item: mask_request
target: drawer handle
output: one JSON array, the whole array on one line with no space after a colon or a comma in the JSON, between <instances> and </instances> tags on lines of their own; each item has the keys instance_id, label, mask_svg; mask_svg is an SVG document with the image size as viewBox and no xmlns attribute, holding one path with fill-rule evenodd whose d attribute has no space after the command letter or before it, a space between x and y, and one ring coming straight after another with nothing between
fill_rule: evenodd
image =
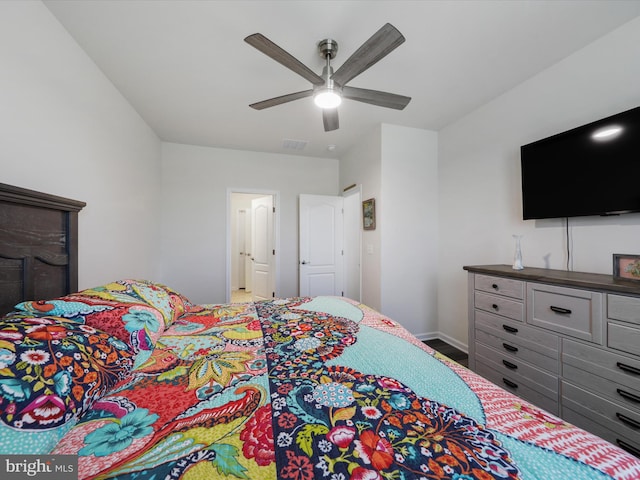
<instances>
[{"instance_id":1,"label":"drawer handle","mask_svg":"<svg viewBox=\"0 0 640 480\"><path fill-rule=\"evenodd\" d=\"M499 311L499 306L496 304L492 304L492 308L496 311Z\"/></svg>"},{"instance_id":2,"label":"drawer handle","mask_svg":"<svg viewBox=\"0 0 640 480\"><path fill-rule=\"evenodd\" d=\"M638 396L620 389L617 389L617 393L624 398L628 400L630 400L637 403L640 403L640 397L638 397Z\"/></svg>"},{"instance_id":3,"label":"drawer handle","mask_svg":"<svg viewBox=\"0 0 640 480\"><path fill-rule=\"evenodd\" d=\"M506 343L503 343L503 347L507 350L511 352L517 352L518 350L518 348L513 346Z\"/></svg>"},{"instance_id":4,"label":"drawer handle","mask_svg":"<svg viewBox=\"0 0 640 480\"><path fill-rule=\"evenodd\" d=\"M505 378L503 378L503 382L508 386L515 389L516 388L518 388L518 384L509 380Z\"/></svg>"},{"instance_id":5,"label":"drawer handle","mask_svg":"<svg viewBox=\"0 0 640 480\"><path fill-rule=\"evenodd\" d=\"M565 314L567 315L572 313L573 312L569 309L564 308L551 305L549 308L554 312L560 314Z\"/></svg>"},{"instance_id":6,"label":"drawer handle","mask_svg":"<svg viewBox=\"0 0 640 480\"><path fill-rule=\"evenodd\" d=\"M502 362L504 365L506 367L512 370L516 370L518 367L518 366L506 360L502 360Z\"/></svg>"},{"instance_id":7,"label":"drawer handle","mask_svg":"<svg viewBox=\"0 0 640 480\"><path fill-rule=\"evenodd\" d=\"M498 289L499 291L499 287L498 285L494 283L493 285L492 283L492 288L497 291Z\"/></svg>"},{"instance_id":8,"label":"drawer handle","mask_svg":"<svg viewBox=\"0 0 640 480\"><path fill-rule=\"evenodd\" d=\"M640 429L640 422L639 422L624 415L619 413L616 413L617 418L624 423L636 429Z\"/></svg>"},{"instance_id":9,"label":"drawer handle","mask_svg":"<svg viewBox=\"0 0 640 480\"><path fill-rule=\"evenodd\" d=\"M624 364L620 362L617 362L617 367L623 370L623 371L637 375L640 375L640 369Z\"/></svg>"},{"instance_id":10,"label":"drawer handle","mask_svg":"<svg viewBox=\"0 0 640 480\"><path fill-rule=\"evenodd\" d=\"M517 333L518 331L518 329L514 327L512 327L508 325L503 324L503 329L508 332L513 333Z\"/></svg>"},{"instance_id":11,"label":"drawer handle","mask_svg":"<svg viewBox=\"0 0 640 480\"><path fill-rule=\"evenodd\" d=\"M640 457L640 449L637 448L620 439L616 439L616 443L617 443L619 447L637 457Z\"/></svg>"}]
</instances>

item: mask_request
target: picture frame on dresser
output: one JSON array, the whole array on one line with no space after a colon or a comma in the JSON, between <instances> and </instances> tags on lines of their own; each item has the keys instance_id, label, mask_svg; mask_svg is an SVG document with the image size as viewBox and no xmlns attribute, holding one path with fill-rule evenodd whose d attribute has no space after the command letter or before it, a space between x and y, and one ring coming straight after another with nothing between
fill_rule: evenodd
<instances>
[{"instance_id":1,"label":"picture frame on dresser","mask_svg":"<svg viewBox=\"0 0 640 480\"><path fill-rule=\"evenodd\" d=\"M640 255L632 254L613 254L613 277L620 279L624 279L640 281Z\"/></svg>"}]
</instances>

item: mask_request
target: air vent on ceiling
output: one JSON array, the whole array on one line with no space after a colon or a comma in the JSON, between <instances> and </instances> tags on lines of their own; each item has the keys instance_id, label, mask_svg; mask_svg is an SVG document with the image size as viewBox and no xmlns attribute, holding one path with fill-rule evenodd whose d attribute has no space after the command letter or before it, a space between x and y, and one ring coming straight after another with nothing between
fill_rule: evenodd
<instances>
[{"instance_id":1,"label":"air vent on ceiling","mask_svg":"<svg viewBox=\"0 0 640 480\"><path fill-rule=\"evenodd\" d=\"M304 150L308 142L303 140L284 139L282 143L282 148L285 149L295 150L299 151Z\"/></svg>"}]
</instances>

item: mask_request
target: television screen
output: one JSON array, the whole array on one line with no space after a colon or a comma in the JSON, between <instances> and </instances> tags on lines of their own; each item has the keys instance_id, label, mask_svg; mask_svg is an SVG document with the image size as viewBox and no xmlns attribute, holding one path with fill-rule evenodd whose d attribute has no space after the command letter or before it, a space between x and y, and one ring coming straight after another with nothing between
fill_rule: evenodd
<instances>
[{"instance_id":1,"label":"television screen","mask_svg":"<svg viewBox=\"0 0 640 480\"><path fill-rule=\"evenodd\" d=\"M522 146L521 151L523 219L533 219L616 214L640 211L640 106L631 110Z\"/></svg>"}]
</instances>

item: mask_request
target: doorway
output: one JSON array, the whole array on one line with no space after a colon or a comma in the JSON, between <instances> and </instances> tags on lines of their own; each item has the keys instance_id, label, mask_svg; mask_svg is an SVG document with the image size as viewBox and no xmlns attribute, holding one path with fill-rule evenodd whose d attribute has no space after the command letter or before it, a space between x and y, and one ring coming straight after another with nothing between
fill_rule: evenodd
<instances>
[{"instance_id":1,"label":"doorway","mask_svg":"<svg viewBox=\"0 0 640 480\"><path fill-rule=\"evenodd\" d=\"M278 286L278 260L276 255L278 239L278 192L269 191L229 189L227 199L227 273L226 277L227 293L227 302L243 302L258 299L271 298L277 294Z\"/></svg>"},{"instance_id":2,"label":"doorway","mask_svg":"<svg viewBox=\"0 0 640 480\"><path fill-rule=\"evenodd\" d=\"M333 295L347 297L361 302L361 216L360 212L361 202L361 188L357 187L340 196L300 194L299 202L299 295L304 296Z\"/></svg>"}]
</instances>

